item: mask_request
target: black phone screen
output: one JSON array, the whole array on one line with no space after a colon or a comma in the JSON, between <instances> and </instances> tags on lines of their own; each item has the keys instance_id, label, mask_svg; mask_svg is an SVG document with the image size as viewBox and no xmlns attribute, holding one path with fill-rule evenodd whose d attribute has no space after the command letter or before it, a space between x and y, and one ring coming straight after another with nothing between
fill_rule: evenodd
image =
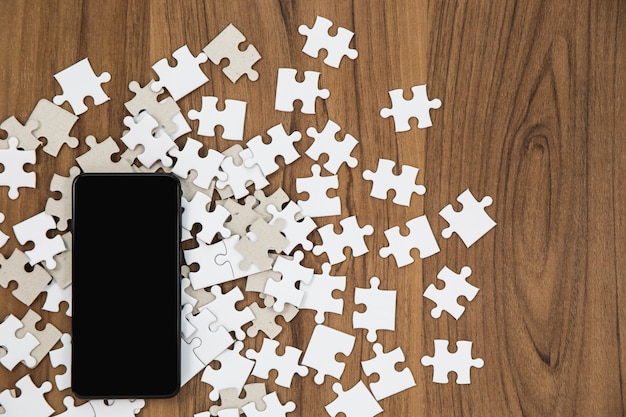
<instances>
[{"instance_id":1,"label":"black phone screen","mask_svg":"<svg viewBox=\"0 0 626 417\"><path fill-rule=\"evenodd\" d=\"M85 174L77 176L73 186L72 249L72 355L71 382L73 392L80 398L132 398L171 397L178 392L180 380L180 183L176 177L166 174Z\"/></svg>"}]
</instances>

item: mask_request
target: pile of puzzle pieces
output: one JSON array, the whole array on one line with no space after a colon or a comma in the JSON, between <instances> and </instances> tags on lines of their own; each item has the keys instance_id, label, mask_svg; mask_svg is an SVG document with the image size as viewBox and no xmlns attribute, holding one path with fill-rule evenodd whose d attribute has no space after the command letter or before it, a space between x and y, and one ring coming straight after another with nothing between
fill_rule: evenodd
<instances>
[{"instance_id":1,"label":"pile of puzzle pieces","mask_svg":"<svg viewBox=\"0 0 626 417\"><path fill-rule=\"evenodd\" d=\"M338 398L324 406L329 415L373 416L383 412L379 401L415 386L414 376L408 366L398 372L397 365L406 361L401 346L386 352L377 340L379 331L395 331L396 293L383 278L369 277L369 287L354 289L354 303L366 305L365 312L353 311L352 329L365 329L374 357L360 362L365 375L379 374L379 380L368 385L362 381L345 390L340 380L346 364L334 359L337 353L351 356L357 336L325 325L326 314L344 314L344 300L332 295L346 290L346 277L330 274L333 266L347 261L344 249L350 246L352 258L369 253L366 237L374 233L373 226L360 224L355 213L345 213L339 196L330 197L327 191L338 188L340 170L357 168L359 160L351 154L360 142L348 132L336 139L343 128L329 118L321 132L310 126L305 132L314 142L303 153L312 160L311 176L295 179L296 192L308 194L308 199L292 199L281 189L265 194L269 176L281 168L276 161L279 155L286 166L303 156L297 146L303 132L287 132L281 123L267 129L268 142L261 134L221 152L211 149L200 157L203 142L188 136L180 148L175 141L192 131L176 101L210 81L201 68L207 60L217 65L226 57L230 62L222 71L234 84L245 74L252 82L260 78L253 66L262 57L253 44L240 51L246 37L230 24L195 57L185 44L172 53L178 64L172 68L165 57L151 67L159 77L143 86L132 80L128 88L136 95L124 105L130 115L122 120L128 129L120 138L125 150L111 137L99 142L92 135L84 139L90 150L77 157L69 176L54 175L48 189L61 192L61 200L49 199L42 212L11 227L20 244L35 243L32 251L15 250L9 258L0 257L0 285L6 288L11 280L18 283L13 295L28 307L42 291L47 293L43 310L60 313L61 302L69 304L65 314L71 315L70 191L72 180L81 172L171 172L180 177L184 191L182 206L183 241L193 241L184 253L181 324L182 384L201 373L201 380L213 387L208 399L217 403L195 417L284 416L297 408L291 400L284 403L262 383L247 383L250 376L268 380L270 370L277 370L276 385L290 388L293 378L313 374L315 384L330 383ZM18 199L20 187L36 187L36 174L25 169L36 162L36 150L45 136L43 151L55 157L63 145L75 148L80 142L69 133L81 114L88 110L83 101L89 95L96 106L110 100L101 86L112 78L109 73L95 74L87 58L54 75L64 92L52 100L41 99L24 125L12 116L0 124L9 138L0 142L0 185L8 186L8 198ZM42 318L31 310L21 319L9 314L0 324L0 363L11 371L18 363L33 369L48 354L53 367L64 367L64 373L55 376L54 386L61 391L69 388L71 337L48 323L42 331L34 327ZM490 196L477 200L468 189L457 197L464 209L456 212L450 204L438 213L450 224L441 234L448 239L455 232L468 248L496 225L484 209L492 204ZM382 258L393 256L399 269L414 262L411 252L416 247L422 259L439 253L439 246L426 214L406 221L411 233L402 236L399 225L383 232L389 244L378 251ZM248 103L225 98L223 111L217 110L218 97L203 96L201 108L187 111L187 118L200 121L196 136L213 137L217 125L223 126L222 140L242 141ZM381 158L375 171L363 170L362 179L372 182L371 197L386 200L391 189L395 194L392 203L410 207L413 194L424 195L425 187L415 183L419 169L403 164L400 176L393 173L396 162ZM274 109L293 113L295 100L300 100L302 113L316 114L316 101L329 98L330 91L319 88L320 72L304 71L304 82L296 81L297 69L279 68ZM334 23L318 15L312 27L301 25L297 31L307 38L302 51L315 59L322 48L328 51L323 63L337 69L344 57L355 60L359 53L349 46L355 33L340 27L334 37L327 33ZM472 270L464 265L458 274L445 266L436 277L446 283L443 290L431 284L422 295L436 304L430 314L437 319L445 311L458 320L465 310L457 301L461 295L471 302L479 289L467 282ZM448 383L448 372L456 372L458 384L470 384L470 367L483 367L482 359L472 357L472 341L458 341L455 354L448 353L448 340L434 340L435 356L423 356L422 365L434 367L433 382ZM396 132L410 130L409 119L416 118L418 128L431 127L430 110L440 108L441 100L428 98L425 85L411 87L413 99L406 100L402 89L389 91L392 107L380 110L381 118L393 117ZM0 393L1 416L47 417L55 413L43 396L53 388L51 380L36 386L28 374L16 383L21 395L8 388ZM90 401L77 407L69 394L63 402L67 409L55 415L67 417L134 416L144 407L145 400ZM316 325L305 346L287 346L276 339L283 329L276 321L279 315L288 323L303 309L314 310ZM261 349L243 351L244 338L263 336ZM258 301L238 310L234 305L244 299L243 291L258 293ZM342 215L339 232L333 223L318 226L319 218ZM304 266L304 250L321 259L312 266ZM318 232L322 243L315 246L309 237ZM61 231L53 239L46 236L51 229ZM230 291L221 286L229 281L236 284ZM324 153L328 159L323 165L315 164ZM0 248L9 238L0 232ZM59 106L67 101L73 113ZM219 361L219 370L209 363ZM110 158L122 152L118 161Z\"/></svg>"}]
</instances>

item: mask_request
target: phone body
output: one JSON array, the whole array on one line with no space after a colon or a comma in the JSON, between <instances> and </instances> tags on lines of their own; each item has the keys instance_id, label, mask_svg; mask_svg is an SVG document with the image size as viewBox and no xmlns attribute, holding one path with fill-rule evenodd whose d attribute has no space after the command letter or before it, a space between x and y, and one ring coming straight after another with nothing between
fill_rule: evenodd
<instances>
[{"instance_id":1,"label":"phone body","mask_svg":"<svg viewBox=\"0 0 626 417\"><path fill-rule=\"evenodd\" d=\"M74 181L72 195L72 330L71 386L74 394L81 399L165 398L175 396L180 387L180 271L181 254L180 241L181 190L179 181L174 175L137 173L121 174L80 174Z\"/></svg>"}]
</instances>

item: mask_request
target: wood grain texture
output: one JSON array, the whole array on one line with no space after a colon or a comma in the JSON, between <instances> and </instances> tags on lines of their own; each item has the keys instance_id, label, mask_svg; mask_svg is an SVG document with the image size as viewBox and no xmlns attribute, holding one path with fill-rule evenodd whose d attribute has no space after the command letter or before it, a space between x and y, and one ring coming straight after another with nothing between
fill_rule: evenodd
<instances>
[{"instance_id":1,"label":"wood grain texture","mask_svg":"<svg viewBox=\"0 0 626 417\"><path fill-rule=\"evenodd\" d=\"M371 253L333 267L333 274L348 276L343 316L327 315L328 325L358 336L341 381L345 388L377 378L364 376L359 362L375 355L362 329L352 330L352 312L364 309L354 303L354 287L367 287L371 276L381 277L381 289L398 289L396 332L378 332L386 351L401 345L418 386L380 402L386 416L618 416L626 414L626 283L626 206L622 200L626 174L626 5L619 1L393 1L344 2L322 1L129 1L37 1L4 1L0 13L0 121L14 114L23 123L38 100L62 93L52 75L87 56L97 73L109 71L113 79L103 87L112 100L95 108L87 98L88 109L71 132L82 141L78 149L63 148L57 159L37 150L37 190L21 189L19 200L8 200L5 187L0 187L0 211L7 215L0 228L12 238L0 252L7 257L18 246L10 226L43 210L52 173L67 175L75 157L88 150L83 138L91 134L102 140L110 135L119 142L130 80L144 84L156 76L150 66L186 43L195 55L230 22L239 28L264 57L256 65L260 80L231 83L216 64L202 65L211 82L178 102L184 112L199 107L203 94L248 101L245 135L248 139L281 122L289 130L321 129L329 117L361 141L355 152L359 167L339 170L343 216L318 220L319 226L356 213L361 224L373 224L376 233L366 239ZM491 195L495 202L488 210L499 225L468 250L457 237L437 238L442 250L437 255L398 270L393 259L380 259L377 249L388 245L382 231L425 213L438 237L447 224L437 213L450 202L468 186L477 197ZM469 264L480 292L461 319L429 317L431 305L420 296L444 264L455 270ZM427 191L407 208L368 197L371 184L360 177L363 170L375 168L379 157L418 167ZM359 57L334 69L300 52L305 40L296 30L300 24L312 25L317 14L353 31ZM472 385L432 384L432 368L421 367L420 357L433 354L433 339L473 340L475 356L485 359L485 368L472 371ZM320 84L331 91L330 99L317 103L317 114L283 113L272 109L279 66L322 72ZM392 119L381 119L379 109L389 106L388 90L427 83L430 96L442 99L443 107L432 112L433 127L395 134ZM189 416L208 409L210 388L197 376L173 399L147 401L142 417ZM336 398L329 384L315 385L312 375L295 379L289 391L267 381L268 392L276 389L282 401L296 401L296 416L325 415L323 406ZM302 311L277 339L304 350L314 325L312 312ZM312 161L305 157L270 176L271 190L281 185L296 201L295 177L308 176ZM21 318L28 309L10 295L14 285L0 291L0 318L12 313ZM31 307L64 332L71 331L67 317L42 311L43 294ZM29 370L20 364L12 373L0 367L0 390L10 387ZM31 373L38 384L59 374L47 358ZM223 150L233 144L220 138L201 137L207 148ZM46 396L60 413L66 391ZM305 263L320 270L321 260L307 255ZM305 136L297 146L302 154L313 140ZM246 342L246 347L260 347L261 336Z\"/></svg>"}]
</instances>

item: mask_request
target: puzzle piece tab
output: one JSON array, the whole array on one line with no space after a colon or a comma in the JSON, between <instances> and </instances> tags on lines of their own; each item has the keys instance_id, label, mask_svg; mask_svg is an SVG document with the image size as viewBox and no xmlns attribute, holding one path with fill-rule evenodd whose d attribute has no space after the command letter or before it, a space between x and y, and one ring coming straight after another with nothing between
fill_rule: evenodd
<instances>
[{"instance_id":1,"label":"puzzle piece tab","mask_svg":"<svg viewBox=\"0 0 626 417\"><path fill-rule=\"evenodd\" d=\"M309 200L298 200L297 203L300 208L302 215L310 217L319 217L341 215L341 201L339 196L331 197L327 195L329 189L338 189L339 185L338 175L326 176L321 176L321 167L316 164L311 167L312 177L296 178L296 189L298 193L309 193Z\"/></svg>"}]
</instances>

